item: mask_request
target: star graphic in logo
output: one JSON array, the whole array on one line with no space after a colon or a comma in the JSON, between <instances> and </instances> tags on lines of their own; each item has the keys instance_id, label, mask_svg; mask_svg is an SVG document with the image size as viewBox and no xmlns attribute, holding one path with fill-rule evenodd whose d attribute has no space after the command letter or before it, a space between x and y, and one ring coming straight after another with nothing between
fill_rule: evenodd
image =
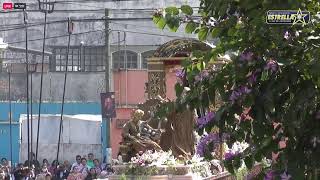
<instances>
[{"instance_id":1,"label":"star graphic in logo","mask_svg":"<svg viewBox=\"0 0 320 180\"><path fill-rule=\"evenodd\" d=\"M298 14L294 14L293 25L297 24L298 23L302 23L304 26L306 24L305 17L309 14L303 14L300 8L297 13Z\"/></svg>"}]
</instances>

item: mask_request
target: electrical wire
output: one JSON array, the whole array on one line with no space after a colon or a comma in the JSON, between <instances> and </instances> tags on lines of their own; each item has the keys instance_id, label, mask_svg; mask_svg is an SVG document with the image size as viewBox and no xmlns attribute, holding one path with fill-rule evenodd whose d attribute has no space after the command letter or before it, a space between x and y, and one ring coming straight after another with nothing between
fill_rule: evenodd
<instances>
[{"instance_id":1,"label":"electrical wire","mask_svg":"<svg viewBox=\"0 0 320 180\"><path fill-rule=\"evenodd\" d=\"M105 30L102 30L98 29L100 30L85 31L87 32L74 33L71 35L80 35L90 33L98 32L102 32ZM54 39L63 37L67 37L69 35L60 35L56 36L46 37L46 39ZM23 42L25 41L16 41L12 42L5 42L8 44L18 44ZM38 38L34 39L30 39L29 41L36 41L43 40L43 38Z\"/></svg>"},{"instance_id":2,"label":"electrical wire","mask_svg":"<svg viewBox=\"0 0 320 180\"><path fill-rule=\"evenodd\" d=\"M87 5L87 3L93 3L91 2L102 3L106 3L104 2L93 0L78 0L74 1L70 0L65 0L63 1L55 1L56 4L73 4L83 6L97 8L101 8L101 6ZM136 8L118 8L120 9L114 8L107 8L110 10L120 10L124 11L133 10L141 10L145 11L152 10L157 10L157 8L140 8L142 9ZM123 2L124 2L124 0L120 1L116 1L118 2L112 1L106 1L112 3ZM190 8L194 9L198 9L201 7L195 6L197 7L193 6ZM129 1L131 0L126 0ZM179 7L178 9L180 9ZM85 4L82 4L83 3Z\"/></svg>"},{"instance_id":3,"label":"electrical wire","mask_svg":"<svg viewBox=\"0 0 320 180\"><path fill-rule=\"evenodd\" d=\"M167 37L176 38L185 38L184 36L170 35L159 34L146 32L141 32L125 30L115 30L117 29L111 31L124 31L129 33L138 34L150 35L157 36ZM75 35L79 35L98 32L103 32L106 30L102 29L97 29L99 30L94 30L83 32L77 33L73 33L72 36ZM56 36L46 37L46 39L54 39L63 37L67 37L69 35L58 35L60 36ZM5 42L8 44L17 44L25 42L26 41L15 41L11 42ZM43 40L43 38L38 38L34 39L30 39L27 41L36 41Z\"/></svg>"},{"instance_id":4,"label":"electrical wire","mask_svg":"<svg viewBox=\"0 0 320 180\"><path fill-rule=\"evenodd\" d=\"M143 18L109 18L109 21L122 21L139 20L152 20L152 18L150 17L147 17ZM104 17L100 17L102 18L96 18L76 19L71 20L74 22L84 22L101 21L105 21ZM1 32L16 30L22 29L26 26L22 26L22 23L20 27L5 29L0 29L0 33ZM55 21L51 21L47 22L46 25L50 24L61 23L68 22L65 20L59 20ZM46 23L35 23L27 26L27 27L40 26L45 24Z\"/></svg>"}]
</instances>

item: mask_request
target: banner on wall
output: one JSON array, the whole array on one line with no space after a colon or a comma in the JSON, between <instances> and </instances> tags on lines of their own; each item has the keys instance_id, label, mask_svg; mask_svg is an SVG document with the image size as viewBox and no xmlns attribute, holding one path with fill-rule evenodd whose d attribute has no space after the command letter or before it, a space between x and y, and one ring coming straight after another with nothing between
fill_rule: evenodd
<instances>
[{"instance_id":1,"label":"banner on wall","mask_svg":"<svg viewBox=\"0 0 320 180\"><path fill-rule=\"evenodd\" d=\"M114 92L108 92L106 93L101 93L101 106L102 118L115 118L116 116L116 112L115 97Z\"/></svg>"}]
</instances>

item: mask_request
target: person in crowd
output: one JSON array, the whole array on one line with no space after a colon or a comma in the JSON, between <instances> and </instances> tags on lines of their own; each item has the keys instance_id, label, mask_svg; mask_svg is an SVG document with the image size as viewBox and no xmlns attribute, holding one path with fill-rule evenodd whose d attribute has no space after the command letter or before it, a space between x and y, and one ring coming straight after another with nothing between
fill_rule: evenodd
<instances>
[{"instance_id":1,"label":"person in crowd","mask_svg":"<svg viewBox=\"0 0 320 180\"><path fill-rule=\"evenodd\" d=\"M74 167L73 165L70 173L68 177L68 180L81 180L85 179L88 173L88 169L87 162L86 158L81 158L80 160L80 164L76 164ZM78 163L78 158L77 161Z\"/></svg>"},{"instance_id":2,"label":"person in crowd","mask_svg":"<svg viewBox=\"0 0 320 180\"><path fill-rule=\"evenodd\" d=\"M88 156L87 167L88 165L89 169L93 168L94 166L94 162L93 161L94 157L93 153L89 153Z\"/></svg>"},{"instance_id":3,"label":"person in crowd","mask_svg":"<svg viewBox=\"0 0 320 180\"><path fill-rule=\"evenodd\" d=\"M19 180L23 178L22 169L24 168L22 163L19 163L16 168L15 168L13 172L14 178L15 180Z\"/></svg>"},{"instance_id":4,"label":"person in crowd","mask_svg":"<svg viewBox=\"0 0 320 180\"><path fill-rule=\"evenodd\" d=\"M71 166L68 160L65 160L63 164L66 171L67 170L69 173L71 169Z\"/></svg>"},{"instance_id":5,"label":"person in crowd","mask_svg":"<svg viewBox=\"0 0 320 180\"><path fill-rule=\"evenodd\" d=\"M2 158L1 161L1 165L6 167L6 166L10 165L9 164L6 158Z\"/></svg>"},{"instance_id":6,"label":"person in crowd","mask_svg":"<svg viewBox=\"0 0 320 180\"><path fill-rule=\"evenodd\" d=\"M81 157L82 156L78 155L76 157L76 162L72 164L71 169L70 171L74 171L75 167L77 170L78 168L81 164Z\"/></svg>"},{"instance_id":7,"label":"person in crowd","mask_svg":"<svg viewBox=\"0 0 320 180\"><path fill-rule=\"evenodd\" d=\"M56 180L63 180L68 178L69 172L69 171L64 164L60 165L59 165L55 175L53 179Z\"/></svg>"},{"instance_id":8,"label":"person in crowd","mask_svg":"<svg viewBox=\"0 0 320 180\"><path fill-rule=\"evenodd\" d=\"M46 165L45 166L49 169L50 165L47 159L43 159L43 161L41 162L43 162L42 166Z\"/></svg>"},{"instance_id":9,"label":"person in crowd","mask_svg":"<svg viewBox=\"0 0 320 180\"><path fill-rule=\"evenodd\" d=\"M60 163L56 160L54 160L49 168L49 171L53 176L56 172L57 168L59 164Z\"/></svg>"},{"instance_id":10,"label":"person in crowd","mask_svg":"<svg viewBox=\"0 0 320 180\"><path fill-rule=\"evenodd\" d=\"M88 170L91 168L88 167L86 158L82 158L81 161L81 166L80 173L82 174L82 178L85 178L88 174Z\"/></svg>"},{"instance_id":11,"label":"person in crowd","mask_svg":"<svg viewBox=\"0 0 320 180\"><path fill-rule=\"evenodd\" d=\"M97 175L96 170L95 168L91 168L88 174L85 179L86 180L90 180L97 179Z\"/></svg>"},{"instance_id":12,"label":"person in crowd","mask_svg":"<svg viewBox=\"0 0 320 180\"><path fill-rule=\"evenodd\" d=\"M101 174L102 170L102 168L99 160L98 159L94 159L93 162L94 162L94 166L97 176L99 176Z\"/></svg>"},{"instance_id":13,"label":"person in crowd","mask_svg":"<svg viewBox=\"0 0 320 180\"><path fill-rule=\"evenodd\" d=\"M80 165L77 165L73 167L68 177L68 180L78 180L82 179L81 180L85 179L88 173L88 169L87 162L86 158L81 158L81 162Z\"/></svg>"},{"instance_id":14,"label":"person in crowd","mask_svg":"<svg viewBox=\"0 0 320 180\"><path fill-rule=\"evenodd\" d=\"M40 173L36 176L36 180L40 179L38 180L47 179L48 176L51 177L51 174L48 169L46 165L43 165Z\"/></svg>"},{"instance_id":15,"label":"person in crowd","mask_svg":"<svg viewBox=\"0 0 320 180\"><path fill-rule=\"evenodd\" d=\"M30 162L30 166L34 165L35 169L35 173L37 173L37 175L40 171L40 164L38 160L37 161L34 153L30 153L30 159L31 157ZM29 166L29 162L27 159L24 164L24 166Z\"/></svg>"},{"instance_id":16,"label":"person in crowd","mask_svg":"<svg viewBox=\"0 0 320 180\"><path fill-rule=\"evenodd\" d=\"M106 164L106 165L103 169L100 175L99 176L100 179L104 179L109 178L107 177L113 174L113 170L110 164Z\"/></svg>"},{"instance_id":17,"label":"person in crowd","mask_svg":"<svg viewBox=\"0 0 320 180\"><path fill-rule=\"evenodd\" d=\"M49 174L47 174L45 178L45 180L52 180L52 176Z\"/></svg>"},{"instance_id":18,"label":"person in crowd","mask_svg":"<svg viewBox=\"0 0 320 180\"><path fill-rule=\"evenodd\" d=\"M1 168L4 172L6 176L5 178L8 179L9 178L10 179L11 172L11 168L7 159L6 158L2 158L1 161L1 165L2 167Z\"/></svg>"},{"instance_id":19,"label":"person in crowd","mask_svg":"<svg viewBox=\"0 0 320 180\"><path fill-rule=\"evenodd\" d=\"M34 170L31 168L27 167L23 167L21 170L22 178L19 180L30 180L34 178Z\"/></svg>"},{"instance_id":20,"label":"person in crowd","mask_svg":"<svg viewBox=\"0 0 320 180\"><path fill-rule=\"evenodd\" d=\"M78 167L76 166L72 169L71 170L68 176L67 180L81 180L81 173L78 172Z\"/></svg>"},{"instance_id":21,"label":"person in crowd","mask_svg":"<svg viewBox=\"0 0 320 180\"><path fill-rule=\"evenodd\" d=\"M5 180L6 175L4 171L3 172L2 168L0 168L0 180Z\"/></svg>"},{"instance_id":22,"label":"person in crowd","mask_svg":"<svg viewBox=\"0 0 320 180\"><path fill-rule=\"evenodd\" d=\"M35 179L37 174L39 174L41 171L40 167L39 169L36 169L35 165L31 165L31 168L28 174L28 177L32 179Z\"/></svg>"},{"instance_id":23,"label":"person in crowd","mask_svg":"<svg viewBox=\"0 0 320 180\"><path fill-rule=\"evenodd\" d=\"M4 173L4 179L6 180L10 180L11 176L11 172L10 168L9 168L5 166L4 167L3 165L2 170Z\"/></svg>"}]
</instances>

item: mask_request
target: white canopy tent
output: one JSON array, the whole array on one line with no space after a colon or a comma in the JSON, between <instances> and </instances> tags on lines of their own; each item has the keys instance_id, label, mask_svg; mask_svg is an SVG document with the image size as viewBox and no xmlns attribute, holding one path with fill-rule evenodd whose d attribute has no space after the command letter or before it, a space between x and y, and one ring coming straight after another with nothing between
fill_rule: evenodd
<instances>
[{"instance_id":1,"label":"white canopy tent","mask_svg":"<svg viewBox=\"0 0 320 180\"><path fill-rule=\"evenodd\" d=\"M79 154L79 155L83 156L92 153L95 155L95 158L101 159L102 157L101 124L102 120L100 115L89 115L81 114L79 115L64 115L63 120L63 130L62 130L60 147L59 158L60 161L67 160L71 162L75 161L75 156ZM39 138L39 142L38 159L39 161L45 158L51 162L56 159L58 138L59 132L60 119L60 115L41 115L41 124ZM21 139L20 150L20 162L24 162L27 158L28 145L27 136L27 115L20 115L20 135ZM33 114L33 152L35 152L36 145L37 131L37 114Z\"/></svg>"}]
</instances>

